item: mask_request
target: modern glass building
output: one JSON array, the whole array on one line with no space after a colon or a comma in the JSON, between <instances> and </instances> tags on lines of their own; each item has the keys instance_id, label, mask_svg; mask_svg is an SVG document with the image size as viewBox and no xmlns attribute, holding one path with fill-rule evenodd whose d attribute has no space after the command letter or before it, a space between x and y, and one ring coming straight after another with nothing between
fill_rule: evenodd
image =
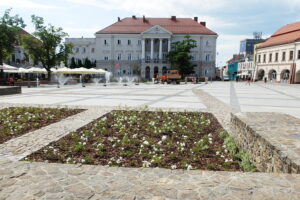
<instances>
[{"instance_id":1,"label":"modern glass building","mask_svg":"<svg viewBox=\"0 0 300 200\"><path fill-rule=\"evenodd\" d=\"M254 45L258 43L260 43L264 41L263 39L245 39L240 42L240 54L244 54L245 56L248 55L253 55L254 51Z\"/></svg>"}]
</instances>

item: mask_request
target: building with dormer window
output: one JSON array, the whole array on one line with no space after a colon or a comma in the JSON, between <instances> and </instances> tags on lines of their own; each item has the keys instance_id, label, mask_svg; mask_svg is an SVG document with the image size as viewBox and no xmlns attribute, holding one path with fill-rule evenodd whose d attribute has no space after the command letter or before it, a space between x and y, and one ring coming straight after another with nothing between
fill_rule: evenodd
<instances>
[{"instance_id":1,"label":"building with dormer window","mask_svg":"<svg viewBox=\"0 0 300 200\"><path fill-rule=\"evenodd\" d=\"M167 57L168 52L171 50L171 43L178 41L183 40L186 35L190 35L192 39L196 41L197 47L191 51L192 61L196 66L193 70L198 77L205 76L213 77L215 73L216 47L216 42L218 35L214 32L207 28L205 22L198 22L198 17L190 18L176 18L176 15L169 18L148 18L144 17L140 18L133 16L130 18L120 19L115 23L95 33L95 38L67 38L65 42L74 44L74 54L70 55L69 61L73 58L84 61L85 58L89 58L92 61L96 61L96 67L112 72L113 76L133 75L134 67L139 67L141 76L148 79L165 74L170 67ZM78 49L86 49L85 52L75 50ZM95 52L90 52L93 47Z\"/></svg>"}]
</instances>

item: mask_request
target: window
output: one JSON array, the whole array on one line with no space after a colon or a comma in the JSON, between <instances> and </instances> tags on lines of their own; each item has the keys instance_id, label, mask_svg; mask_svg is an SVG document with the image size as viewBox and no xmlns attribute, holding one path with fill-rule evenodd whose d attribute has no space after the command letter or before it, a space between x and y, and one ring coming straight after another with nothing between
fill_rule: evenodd
<instances>
[{"instance_id":1,"label":"window","mask_svg":"<svg viewBox=\"0 0 300 200\"><path fill-rule=\"evenodd\" d=\"M138 45L141 45L141 40L138 40Z\"/></svg>"},{"instance_id":2,"label":"window","mask_svg":"<svg viewBox=\"0 0 300 200\"><path fill-rule=\"evenodd\" d=\"M121 60L121 53L118 53L117 60Z\"/></svg>"},{"instance_id":3,"label":"window","mask_svg":"<svg viewBox=\"0 0 300 200\"><path fill-rule=\"evenodd\" d=\"M279 53L275 53L275 62L278 62Z\"/></svg>"},{"instance_id":4,"label":"window","mask_svg":"<svg viewBox=\"0 0 300 200\"><path fill-rule=\"evenodd\" d=\"M282 61L285 61L286 59L286 52L283 52L282 55Z\"/></svg>"},{"instance_id":5,"label":"window","mask_svg":"<svg viewBox=\"0 0 300 200\"><path fill-rule=\"evenodd\" d=\"M264 54L263 57L263 63L266 63L266 54Z\"/></svg>"},{"instance_id":6,"label":"window","mask_svg":"<svg viewBox=\"0 0 300 200\"><path fill-rule=\"evenodd\" d=\"M207 62L210 61L210 54L207 54L206 56L206 60Z\"/></svg>"},{"instance_id":7,"label":"window","mask_svg":"<svg viewBox=\"0 0 300 200\"><path fill-rule=\"evenodd\" d=\"M207 42L206 40L206 46L209 46L210 45L208 40Z\"/></svg>"},{"instance_id":8,"label":"window","mask_svg":"<svg viewBox=\"0 0 300 200\"><path fill-rule=\"evenodd\" d=\"M76 48L76 53L80 52L79 51L79 48Z\"/></svg>"},{"instance_id":9,"label":"window","mask_svg":"<svg viewBox=\"0 0 300 200\"><path fill-rule=\"evenodd\" d=\"M83 53L87 52L86 51L86 48L83 48L82 54Z\"/></svg>"},{"instance_id":10,"label":"window","mask_svg":"<svg viewBox=\"0 0 300 200\"><path fill-rule=\"evenodd\" d=\"M107 40L104 40L104 45L107 45Z\"/></svg>"},{"instance_id":11,"label":"window","mask_svg":"<svg viewBox=\"0 0 300 200\"><path fill-rule=\"evenodd\" d=\"M131 60L131 53L129 53L128 56L128 60Z\"/></svg>"},{"instance_id":12,"label":"window","mask_svg":"<svg viewBox=\"0 0 300 200\"><path fill-rule=\"evenodd\" d=\"M128 40L128 45L131 45L131 40Z\"/></svg>"},{"instance_id":13,"label":"window","mask_svg":"<svg viewBox=\"0 0 300 200\"><path fill-rule=\"evenodd\" d=\"M195 60L195 56L193 54L191 57L192 62L193 61Z\"/></svg>"},{"instance_id":14,"label":"window","mask_svg":"<svg viewBox=\"0 0 300 200\"><path fill-rule=\"evenodd\" d=\"M269 56L269 62L272 62L272 53L270 53Z\"/></svg>"},{"instance_id":15,"label":"window","mask_svg":"<svg viewBox=\"0 0 300 200\"><path fill-rule=\"evenodd\" d=\"M121 40L117 40L117 44L120 45L121 45Z\"/></svg>"},{"instance_id":16,"label":"window","mask_svg":"<svg viewBox=\"0 0 300 200\"><path fill-rule=\"evenodd\" d=\"M92 48L91 51L91 53L94 53L94 50L96 49Z\"/></svg>"},{"instance_id":17,"label":"window","mask_svg":"<svg viewBox=\"0 0 300 200\"><path fill-rule=\"evenodd\" d=\"M300 50L298 50L298 59L300 59Z\"/></svg>"},{"instance_id":18,"label":"window","mask_svg":"<svg viewBox=\"0 0 300 200\"><path fill-rule=\"evenodd\" d=\"M294 56L294 52L292 51L290 51L289 58L289 60L293 60Z\"/></svg>"},{"instance_id":19,"label":"window","mask_svg":"<svg viewBox=\"0 0 300 200\"><path fill-rule=\"evenodd\" d=\"M261 63L261 55L258 55L258 63Z\"/></svg>"},{"instance_id":20,"label":"window","mask_svg":"<svg viewBox=\"0 0 300 200\"><path fill-rule=\"evenodd\" d=\"M108 59L107 55L105 58L104 56L104 60L108 60Z\"/></svg>"}]
</instances>

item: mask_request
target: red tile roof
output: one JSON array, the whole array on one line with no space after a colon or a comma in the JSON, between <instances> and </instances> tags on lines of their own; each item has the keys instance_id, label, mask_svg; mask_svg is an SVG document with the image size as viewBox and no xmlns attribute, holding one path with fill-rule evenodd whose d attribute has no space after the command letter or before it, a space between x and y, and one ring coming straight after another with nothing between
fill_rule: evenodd
<instances>
[{"instance_id":1,"label":"red tile roof","mask_svg":"<svg viewBox=\"0 0 300 200\"><path fill-rule=\"evenodd\" d=\"M259 44L258 48L263 48L278 45L290 43L298 41L300 41L300 22L298 22L284 26L274 33L269 39L264 42L260 44Z\"/></svg>"},{"instance_id":2,"label":"red tile roof","mask_svg":"<svg viewBox=\"0 0 300 200\"><path fill-rule=\"evenodd\" d=\"M97 34L115 33L128 34L139 34L156 25L160 25L162 27L166 29L174 34L201 34L218 35L206 27L190 18L176 18L176 20L172 20L171 18L146 18L146 22L144 22L143 18L125 18L95 33Z\"/></svg>"}]
</instances>

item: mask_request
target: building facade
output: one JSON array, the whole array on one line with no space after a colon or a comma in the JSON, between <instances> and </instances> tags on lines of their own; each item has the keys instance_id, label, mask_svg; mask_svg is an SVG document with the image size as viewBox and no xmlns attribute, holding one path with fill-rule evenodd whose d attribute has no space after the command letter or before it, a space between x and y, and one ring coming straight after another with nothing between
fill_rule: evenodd
<instances>
[{"instance_id":1,"label":"building facade","mask_svg":"<svg viewBox=\"0 0 300 200\"><path fill-rule=\"evenodd\" d=\"M254 77L255 69L255 65L253 59L253 57L251 56L249 56L244 59L240 60L238 64L238 74L240 78Z\"/></svg>"},{"instance_id":2,"label":"building facade","mask_svg":"<svg viewBox=\"0 0 300 200\"><path fill-rule=\"evenodd\" d=\"M245 56L249 55L253 55L254 53L254 45L258 43L260 43L265 40L261 39L245 39L240 42L240 54L243 54Z\"/></svg>"},{"instance_id":3,"label":"building facade","mask_svg":"<svg viewBox=\"0 0 300 200\"><path fill-rule=\"evenodd\" d=\"M258 45L257 49L256 58L256 80L262 80L266 79L270 81L277 82L300 83L300 22L295 23L287 25L281 28L276 32L266 41Z\"/></svg>"},{"instance_id":4,"label":"building facade","mask_svg":"<svg viewBox=\"0 0 300 200\"><path fill-rule=\"evenodd\" d=\"M198 22L197 16L193 19L187 18L177 18L173 16L170 18L148 18L144 17L140 18L133 16L130 18L118 19L117 22L95 33L96 38L67 38L66 43L72 43L74 47L72 56L70 54L69 61L73 58L77 61L87 58L96 62L97 67L111 72L115 76L123 76L140 75L145 78L149 79L164 74L171 67L166 56L171 49L171 43L183 40L186 35L190 35L192 39L196 41L197 47L191 50L192 62L197 66L193 69L197 76L206 76L213 77L215 73L216 47L216 40L218 36L216 33L208 29L205 22Z\"/></svg>"}]
</instances>

